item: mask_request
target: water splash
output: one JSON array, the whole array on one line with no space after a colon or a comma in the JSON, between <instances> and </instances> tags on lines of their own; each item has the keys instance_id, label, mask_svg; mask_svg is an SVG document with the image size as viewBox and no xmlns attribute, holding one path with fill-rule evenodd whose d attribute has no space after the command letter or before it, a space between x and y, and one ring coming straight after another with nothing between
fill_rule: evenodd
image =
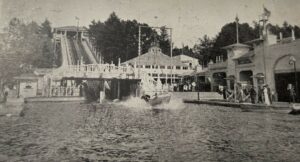
<instances>
[{"instance_id":1,"label":"water splash","mask_svg":"<svg viewBox=\"0 0 300 162\"><path fill-rule=\"evenodd\" d=\"M171 99L169 103L165 103L165 104L158 105L152 108L162 109L171 110L183 109L185 106L182 99L180 99L176 98L176 99L171 97Z\"/></svg>"},{"instance_id":2,"label":"water splash","mask_svg":"<svg viewBox=\"0 0 300 162\"><path fill-rule=\"evenodd\" d=\"M149 110L153 108L157 109L161 109L172 110L181 109L185 107L184 103L183 103L182 99L174 98L171 97L171 99L169 103L166 103L154 106L153 107L147 103L147 102L142 99L138 97L134 97L132 96L127 99L127 100L116 103L117 104L125 107L128 108L135 110Z\"/></svg>"},{"instance_id":3,"label":"water splash","mask_svg":"<svg viewBox=\"0 0 300 162\"><path fill-rule=\"evenodd\" d=\"M151 109L151 106L144 100L138 97L134 97L132 96L127 99L123 101L116 103L118 105L124 106L124 107L133 109L134 110L144 110Z\"/></svg>"}]
</instances>

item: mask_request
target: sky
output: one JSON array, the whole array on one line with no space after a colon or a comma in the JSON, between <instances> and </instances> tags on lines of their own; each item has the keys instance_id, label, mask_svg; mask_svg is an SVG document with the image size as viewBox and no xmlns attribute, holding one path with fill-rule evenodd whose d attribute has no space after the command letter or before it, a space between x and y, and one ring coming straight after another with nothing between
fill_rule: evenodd
<instances>
[{"instance_id":1,"label":"sky","mask_svg":"<svg viewBox=\"0 0 300 162\"><path fill-rule=\"evenodd\" d=\"M41 22L47 18L51 22L53 27L72 25L76 25L78 21L74 20L76 16L80 18L79 22L80 26L88 26L92 20L99 20L104 22L113 11L123 20L131 20L135 19L139 22L147 23L151 26L166 26L173 29L172 39L176 47L181 47L182 44L192 46L196 43L198 39L202 37L206 34L210 37L215 37L220 31L222 26L235 20L237 14L241 23L246 22L250 24L254 21L258 21L260 15L263 11L263 5L271 12L270 23L281 25L285 20L293 25L300 25L300 16L297 11L300 11L300 0L0 0L0 28L4 28L12 17L17 17L26 22L34 21Z\"/></svg>"}]
</instances>

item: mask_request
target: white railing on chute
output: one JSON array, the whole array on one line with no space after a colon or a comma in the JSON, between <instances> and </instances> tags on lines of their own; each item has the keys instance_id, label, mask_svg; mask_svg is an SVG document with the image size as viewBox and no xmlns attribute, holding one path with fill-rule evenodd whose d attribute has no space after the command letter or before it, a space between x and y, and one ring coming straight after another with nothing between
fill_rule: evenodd
<instances>
[{"instance_id":1,"label":"white railing on chute","mask_svg":"<svg viewBox=\"0 0 300 162\"><path fill-rule=\"evenodd\" d=\"M65 86L67 87L59 86L51 86L50 91L50 97L67 96L80 96L80 89L79 87L71 86Z\"/></svg>"}]
</instances>

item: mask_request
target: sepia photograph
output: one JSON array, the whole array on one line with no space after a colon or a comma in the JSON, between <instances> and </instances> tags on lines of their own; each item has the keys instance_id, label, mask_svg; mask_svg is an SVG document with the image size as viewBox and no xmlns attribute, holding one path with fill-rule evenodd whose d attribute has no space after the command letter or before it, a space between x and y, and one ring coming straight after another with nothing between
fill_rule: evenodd
<instances>
[{"instance_id":1,"label":"sepia photograph","mask_svg":"<svg viewBox=\"0 0 300 162\"><path fill-rule=\"evenodd\" d=\"M0 0L0 162L240 162L300 162L300 0L61 0Z\"/></svg>"}]
</instances>

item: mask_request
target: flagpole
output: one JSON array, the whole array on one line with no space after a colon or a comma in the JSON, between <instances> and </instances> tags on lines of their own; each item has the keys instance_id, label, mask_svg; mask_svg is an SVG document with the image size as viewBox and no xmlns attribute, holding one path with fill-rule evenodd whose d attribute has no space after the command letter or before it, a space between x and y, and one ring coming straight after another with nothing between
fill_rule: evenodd
<instances>
[{"instance_id":1,"label":"flagpole","mask_svg":"<svg viewBox=\"0 0 300 162\"><path fill-rule=\"evenodd\" d=\"M238 26L239 18L238 20L238 15L236 15L236 33L237 45L239 42L239 35Z\"/></svg>"},{"instance_id":2,"label":"flagpole","mask_svg":"<svg viewBox=\"0 0 300 162\"><path fill-rule=\"evenodd\" d=\"M264 71L265 76L264 79L264 83L267 84L267 80L266 67L265 50L267 35L267 27L266 29L267 22L271 14L271 13L268 9L267 10L263 4L263 12L262 17L260 21L264 22L263 23L262 35L263 37L263 55Z\"/></svg>"},{"instance_id":3,"label":"flagpole","mask_svg":"<svg viewBox=\"0 0 300 162\"><path fill-rule=\"evenodd\" d=\"M76 15L75 19L77 20L77 25L76 36L78 42L78 39L79 35L78 37L79 31L79 19Z\"/></svg>"},{"instance_id":4,"label":"flagpole","mask_svg":"<svg viewBox=\"0 0 300 162\"><path fill-rule=\"evenodd\" d=\"M140 66L140 62L141 48L141 26L139 26L138 31L138 67ZM138 68L138 77L140 78L140 68Z\"/></svg>"}]
</instances>

